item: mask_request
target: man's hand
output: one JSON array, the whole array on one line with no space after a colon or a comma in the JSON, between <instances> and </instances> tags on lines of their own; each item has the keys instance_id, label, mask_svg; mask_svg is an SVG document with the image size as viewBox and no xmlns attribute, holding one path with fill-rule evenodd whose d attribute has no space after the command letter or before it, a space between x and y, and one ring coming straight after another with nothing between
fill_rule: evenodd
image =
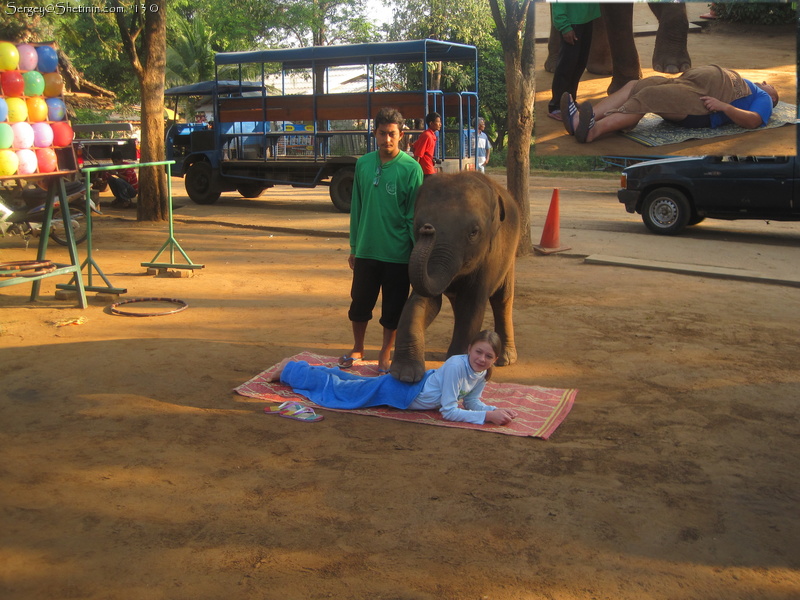
<instances>
[{"instance_id":1,"label":"man's hand","mask_svg":"<svg viewBox=\"0 0 800 600\"><path fill-rule=\"evenodd\" d=\"M354 264L355 256L354 254L350 254L348 258L348 264L352 271L354 268Z\"/></svg>"},{"instance_id":2,"label":"man's hand","mask_svg":"<svg viewBox=\"0 0 800 600\"><path fill-rule=\"evenodd\" d=\"M570 45L574 45L578 39L573 29L569 31L562 34L562 38L564 42Z\"/></svg>"},{"instance_id":3,"label":"man's hand","mask_svg":"<svg viewBox=\"0 0 800 600\"><path fill-rule=\"evenodd\" d=\"M700 98L707 110L714 112L722 112L735 124L748 129L754 129L762 126L762 118L758 113L738 108L709 96L701 96Z\"/></svg>"},{"instance_id":4,"label":"man's hand","mask_svg":"<svg viewBox=\"0 0 800 600\"><path fill-rule=\"evenodd\" d=\"M724 112L726 107L731 107L731 105L713 97L709 96L701 96L700 99L703 103L706 109L712 112Z\"/></svg>"}]
</instances>

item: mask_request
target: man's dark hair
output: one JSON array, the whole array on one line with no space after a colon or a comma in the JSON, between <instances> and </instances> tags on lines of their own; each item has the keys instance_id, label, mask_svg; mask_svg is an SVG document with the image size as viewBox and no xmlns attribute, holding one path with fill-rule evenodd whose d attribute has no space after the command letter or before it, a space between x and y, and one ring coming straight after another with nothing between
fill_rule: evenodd
<instances>
[{"instance_id":1,"label":"man's dark hair","mask_svg":"<svg viewBox=\"0 0 800 600\"><path fill-rule=\"evenodd\" d=\"M375 126L376 130L380 125L396 124L402 132L404 125L404 119L401 113L397 109L389 107L385 107L380 109L375 118Z\"/></svg>"},{"instance_id":2,"label":"man's dark hair","mask_svg":"<svg viewBox=\"0 0 800 600\"><path fill-rule=\"evenodd\" d=\"M439 113L435 112L431 112L426 116L425 120L426 126L430 126L430 124L434 122L437 118L441 120L441 116Z\"/></svg>"}]
</instances>

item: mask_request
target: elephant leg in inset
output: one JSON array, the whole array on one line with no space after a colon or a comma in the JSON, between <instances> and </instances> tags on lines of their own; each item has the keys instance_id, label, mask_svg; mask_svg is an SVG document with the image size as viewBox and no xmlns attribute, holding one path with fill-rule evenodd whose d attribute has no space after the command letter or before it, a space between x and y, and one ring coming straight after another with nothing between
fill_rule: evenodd
<instances>
[{"instance_id":1,"label":"elephant leg in inset","mask_svg":"<svg viewBox=\"0 0 800 600\"><path fill-rule=\"evenodd\" d=\"M454 317L454 324L451 344L447 353L448 357L459 354L467 353L469 345L476 335L481 331L485 313L489 298L489 292L484 283L475 283L482 278L478 275L470 278L470 282L460 285L457 293L447 294L451 301Z\"/></svg>"},{"instance_id":2,"label":"elephant leg in inset","mask_svg":"<svg viewBox=\"0 0 800 600\"><path fill-rule=\"evenodd\" d=\"M515 284L513 266L509 273L501 286L489 299L493 313L496 333L500 336L503 343L503 351L496 363L499 367L514 364L517 359L517 351L515 345L513 321L512 316Z\"/></svg>"},{"instance_id":3,"label":"elephant leg in inset","mask_svg":"<svg viewBox=\"0 0 800 600\"><path fill-rule=\"evenodd\" d=\"M649 3L650 8L654 14L658 18L659 24L652 61L653 70L666 73L682 73L691 67L691 61L688 51L688 37L689 23L685 3Z\"/></svg>"},{"instance_id":4,"label":"elephant leg in inset","mask_svg":"<svg viewBox=\"0 0 800 600\"><path fill-rule=\"evenodd\" d=\"M557 63L560 46L562 42L562 37L559 31L551 24L550 33L548 41L548 53L544 65L545 71L552 73L554 72Z\"/></svg>"},{"instance_id":5,"label":"elephant leg in inset","mask_svg":"<svg viewBox=\"0 0 800 600\"><path fill-rule=\"evenodd\" d=\"M593 22L592 37L592 42L590 48L589 59L587 63L587 71L593 74L607 76L613 74L613 67L605 21L602 16Z\"/></svg>"},{"instance_id":6,"label":"elephant leg in inset","mask_svg":"<svg viewBox=\"0 0 800 600\"><path fill-rule=\"evenodd\" d=\"M608 95L618 90L627 82L641 78L641 71L639 57L634 40L633 29L633 3L601 3L600 7L602 16L606 24L609 45L613 66L612 81L607 89Z\"/></svg>"},{"instance_id":7,"label":"elephant leg in inset","mask_svg":"<svg viewBox=\"0 0 800 600\"><path fill-rule=\"evenodd\" d=\"M390 374L400 381L411 382L420 381L426 372L425 363L425 331L440 311L442 302L441 295L434 297L424 297L412 291L411 295L404 306L398 326L394 354L390 369Z\"/></svg>"}]
</instances>

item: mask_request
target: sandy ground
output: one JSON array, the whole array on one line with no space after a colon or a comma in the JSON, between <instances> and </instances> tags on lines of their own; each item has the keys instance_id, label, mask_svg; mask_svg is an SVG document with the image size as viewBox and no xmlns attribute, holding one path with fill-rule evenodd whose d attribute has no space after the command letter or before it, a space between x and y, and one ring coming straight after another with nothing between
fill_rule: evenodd
<instances>
[{"instance_id":1,"label":"sandy ground","mask_svg":"<svg viewBox=\"0 0 800 600\"><path fill-rule=\"evenodd\" d=\"M585 265L579 257L524 257L517 265L516 328L520 362L498 371L498 380L580 389L574 409L549 441L422 426L334 412L315 425L265 416L262 402L237 396L230 390L283 357L303 350L338 355L349 349L347 239L262 232L199 222L177 224L177 239L200 269L192 278L149 277L139 263L150 261L167 236L165 226L117 220L112 209L95 229L94 257L113 284L128 289L127 297L170 297L188 301L189 309L173 315L145 318L114 316L94 294L86 311L53 299L55 278L44 280L40 302L28 303L29 285L0 288L0 359L3 369L0 409L0 597L9 600L56 598L119 600L254 598L272 599L713 600L788 600L800 596L800 499L797 402L800 380L796 327L800 298L793 288ZM447 309L429 330L429 364L442 361L453 321ZM17 239L0 240L3 261L34 257ZM53 322L81 315L87 323L56 328ZM368 331L369 352L378 351L379 331Z\"/></svg>"},{"instance_id":2,"label":"sandy ground","mask_svg":"<svg viewBox=\"0 0 800 600\"><path fill-rule=\"evenodd\" d=\"M536 44L536 82L535 113L538 117L535 126L536 153L543 155L602 155L625 156L678 155L796 155L796 126L790 125L778 128L704 140L696 140L650 148L616 134L589 144L579 144L565 132L563 124L547 117L547 104L551 97L552 74L545 71L543 67L547 52L546 38L550 22L547 4L537 5L537 38L544 41ZM739 71L745 77L758 82L766 80L776 86L783 102L796 104L797 90L796 64L797 60L796 31L793 26L771 27L705 22L703 32L688 34L688 47L694 66L716 64ZM579 100L595 103L605 96L611 78L585 73L578 90ZM642 65L643 76L660 75L650 67L655 38L651 35L635 38ZM655 30L658 22L644 4L633 7L635 24L641 30ZM702 21L698 15L708 12L708 3L696 2L687 4L690 21Z\"/></svg>"}]
</instances>

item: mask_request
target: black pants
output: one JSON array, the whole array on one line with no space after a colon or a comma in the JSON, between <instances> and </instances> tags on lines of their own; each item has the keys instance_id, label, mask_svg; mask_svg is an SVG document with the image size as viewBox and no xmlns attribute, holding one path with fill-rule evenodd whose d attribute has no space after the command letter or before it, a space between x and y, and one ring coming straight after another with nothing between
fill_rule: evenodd
<instances>
[{"instance_id":1,"label":"black pants","mask_svg":"<svg viewBox=\"0 0 800 600\"><path fill-rule=\"evenodd\" d=\"M364 259L356 258L354 262L353 277L351 291L351 305L348 314L349 319L354 322L366 322L372 319L372 311L376 304L380 292L382 296L382 300L380 324L387 329L396 331L399 321L401 312L409 294L410 286L408 271L408 264L389 263L370 259Z\"/></svg>"},{"instance_id":2,"label":"black pants","mask_svg":"<svg viewBox=\"0 0 800 600\"><path fill-rule=\"evenodd\" d=\"M547 108L549 112L559 109L560 99L564 92L569 92L576 101L578 85L587 65L591 43L593 22L572 26L578 40L572 45L568 44L562 39L552 83L552 97Z\"/></svg>"}]
</instances>

